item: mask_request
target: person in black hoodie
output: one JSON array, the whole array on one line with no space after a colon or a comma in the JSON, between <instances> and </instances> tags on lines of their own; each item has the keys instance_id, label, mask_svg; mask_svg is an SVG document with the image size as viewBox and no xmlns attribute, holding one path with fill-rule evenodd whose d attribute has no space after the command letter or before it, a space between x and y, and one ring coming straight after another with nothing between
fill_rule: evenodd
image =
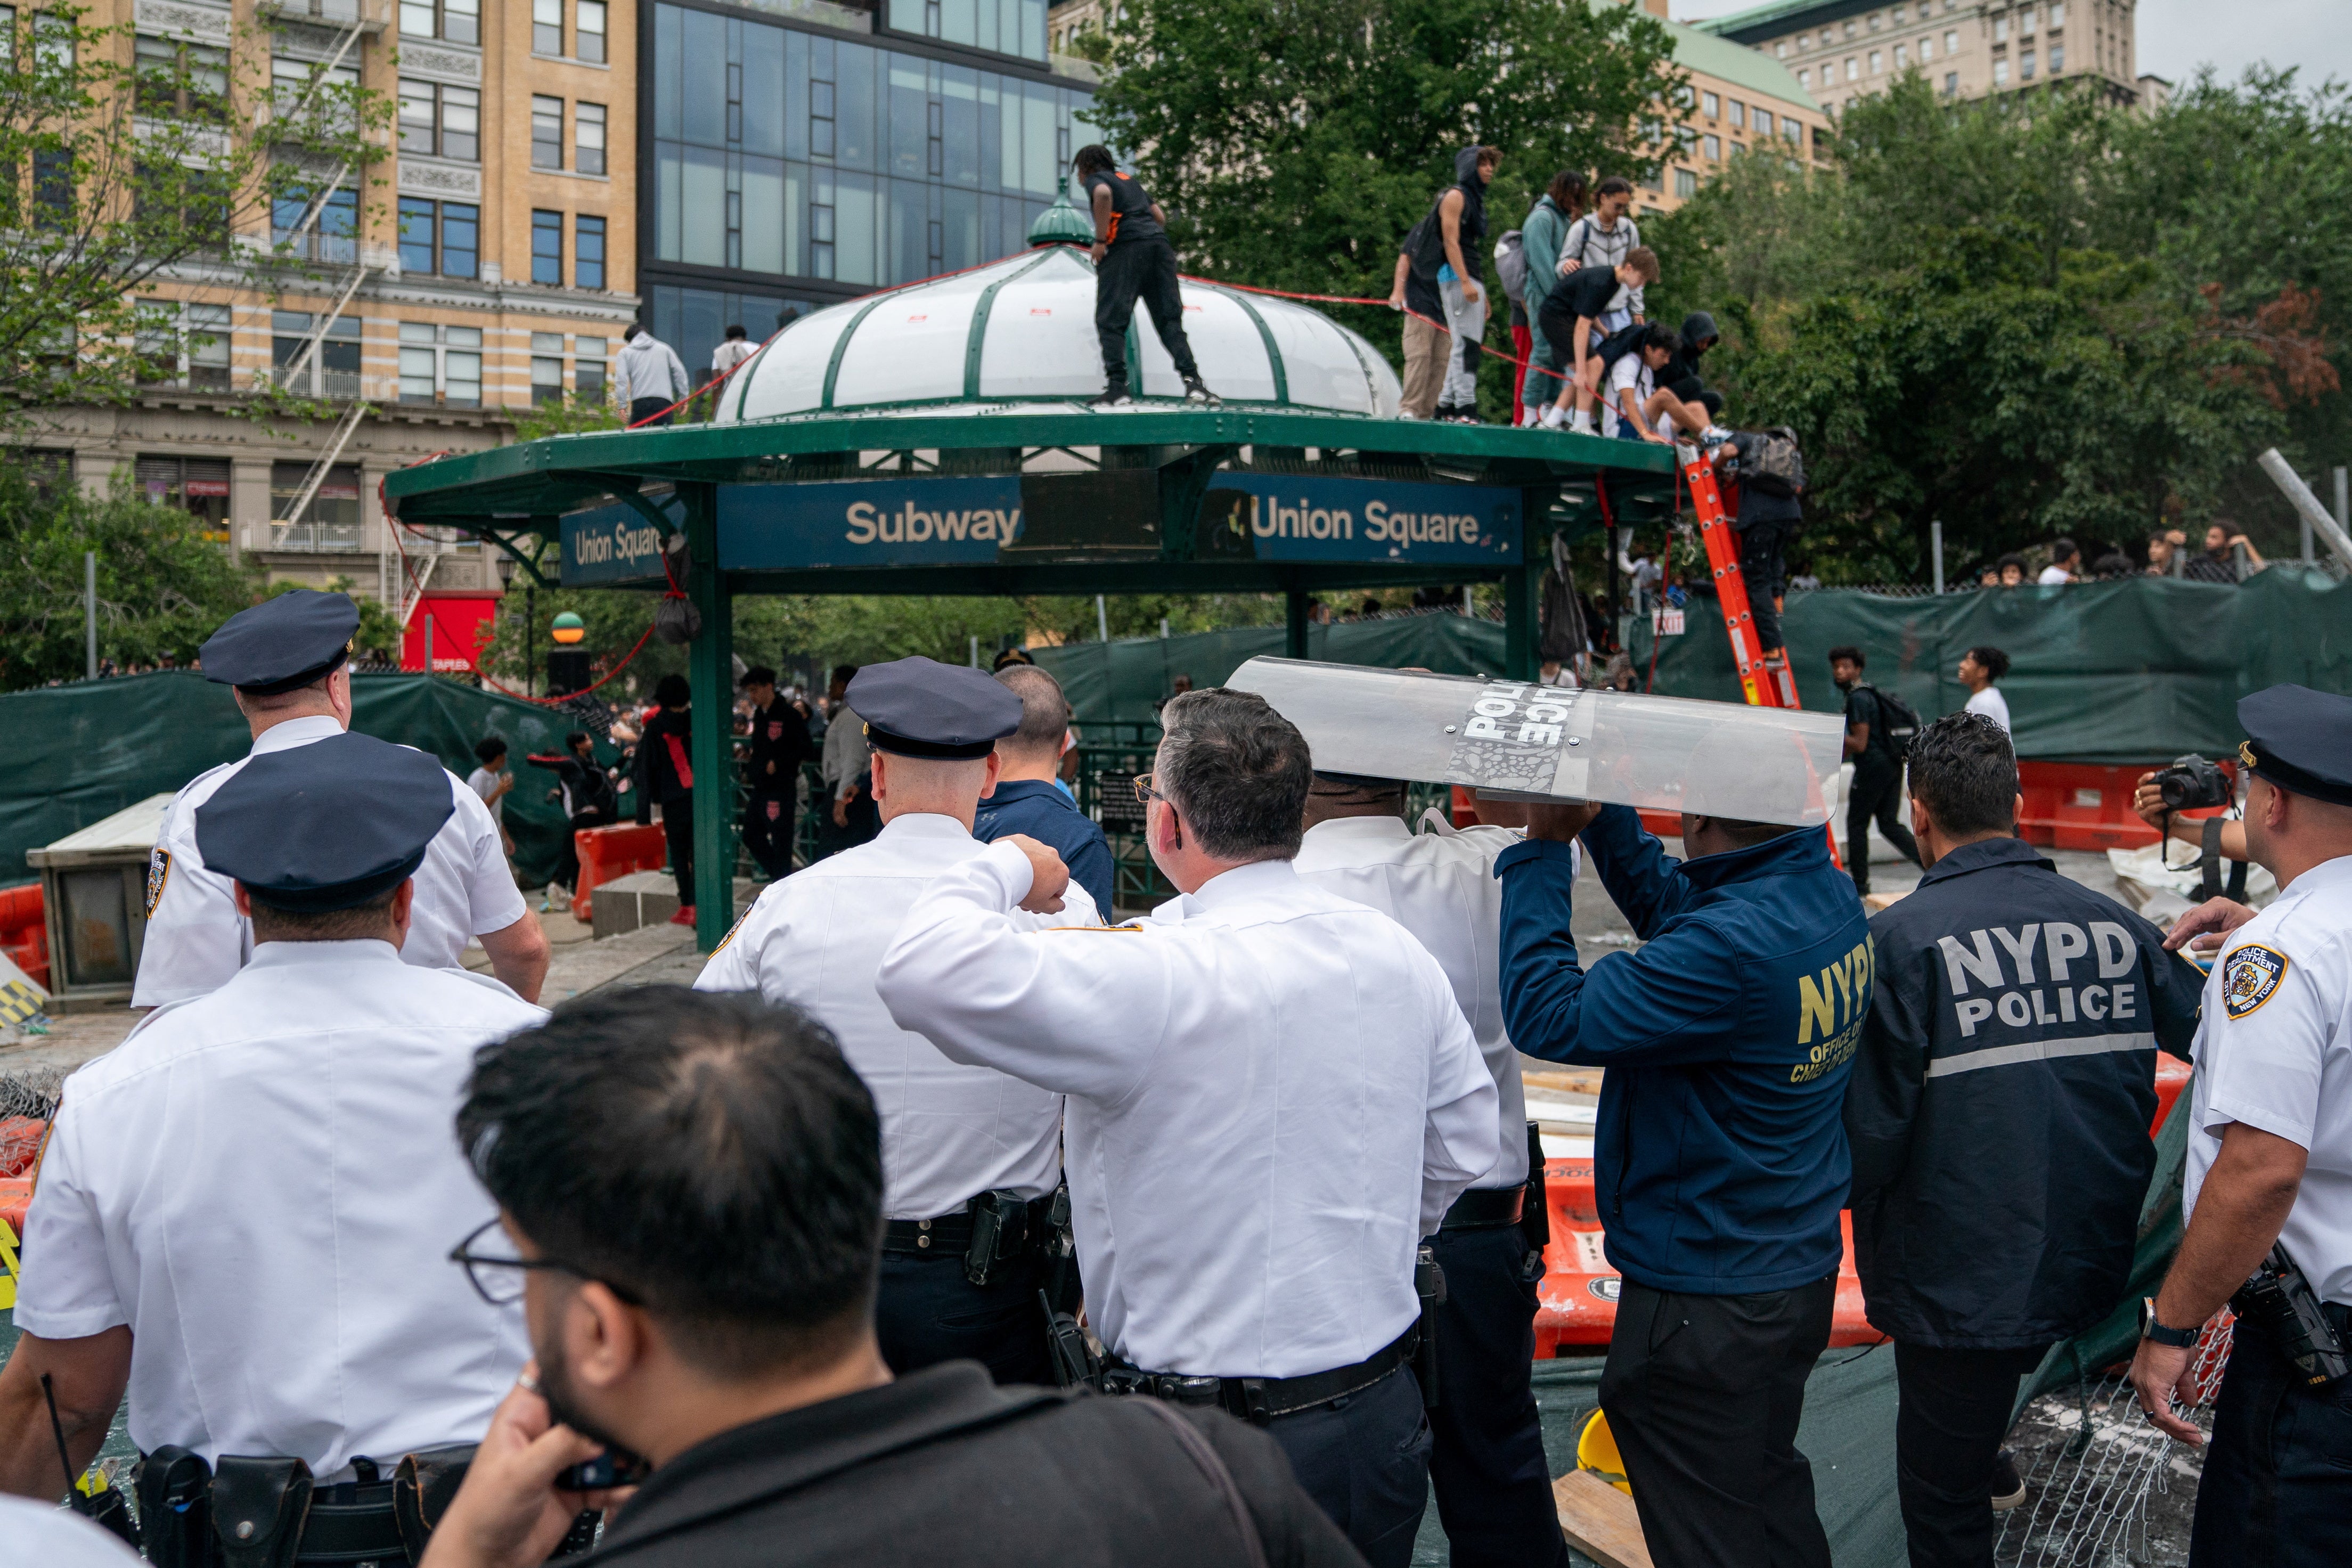
<instances>
[{"instance_id":1,"label":"person in black hoodie","mask_svg":"<svg viewBox=\"0 0 2352 1568\"><path fill-rule=\"evenodd\" d=\"M1702 310L1690 312L1684 319L1673 357L1656 377L1656 386L1671 392L1685 403L1704 404L1711 422L1719 416L1724 403L1721 395L1706 388L1700 371L1700 358L1719 340L1719 331L1711 313Z\"/></svg>"},{"instance_id":2,"label":"person in black hoodie","mask_svg":"<svg viewBox=\"0 0 2352 1568\"><path fill-rule=\"evenodd\" d=\"M691 925L695 920L693 866L693 773L690 762L690 686L684 676L673 674L661 677L654 694L659 710L647 721L637 749L635 819L640 826L650 824L654 806L661 807L669 863L677 884L679 907L671 923Z\"/></svg>"},{"instance_id":3,"label":"person in black hoodie","mask_svg":"<svg viewBox=\"0 0 2352 1568\"><path fill-rule=\"evenodd\" d=\"M1091 249L1097 278L1096 324L1106 373L1107 389L1092 406L1107 409L1130 405L1126 344L1139 297L1144 304L1154 329L1182 381L1186 402L1209 406L1220 402L1203 384L1184 331L1176 258L1165 228L1165 213L1132 176L1119 172L1110 152L1098 144L1079 149L1073 165L1077 181L1088 193L1097 239Z\"/></svg>"},{"instance_id":4,"label":"person in black hoodie","mask_svg":"<svg viewBox=\"0 0 2352 1568\"><path fill-rule=\"evenodd\" d=\"M1476 423L1476 369L1488 309L1475 256L1486 229L1484 205L1486 188L1499 166L1501 153L1494 146L1472 145L1456 153L1454 184L1440 195L1431 210L1408 235L1402 248L1391 300L1393 308L1412 310L1417 319L1443 315L1448 333L1444 373L1437 395L1434 416L1443 421ZM1414 394L1423 390L1409 362L1406 411L1419 416Z\"/></svg>"}]
</instances>

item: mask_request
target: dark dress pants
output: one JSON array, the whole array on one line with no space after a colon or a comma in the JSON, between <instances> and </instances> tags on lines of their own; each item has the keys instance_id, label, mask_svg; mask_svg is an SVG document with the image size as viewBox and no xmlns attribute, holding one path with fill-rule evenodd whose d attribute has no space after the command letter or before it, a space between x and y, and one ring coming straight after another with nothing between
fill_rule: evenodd
<instances>
[{"instance_id":1,"label":"dark dress pants","mask_svg":"<svg viewBox=\"0 0 2352 1568\"><path fill-rule=\"evenodd\" d=\"M1530 1384L1537 1290L1524 1266L1530 1251L1520 1229L1514 1226L1440 1232L1430 1243L1446 1279L1446 1300L1438 1310L1439 1405L1428 1414L1433 1435L1429 1473L1454 1568L1564 1568L1568 1554L1557 1517L1539 1414Z\"/></svg>"},{"instance_id":2,"label":"dark dress pants","mask_svg":"<svg viewBox=\"0 0 2352 1568\"><path fill-rule=\"evenodd\" d=\"M1869 858L1868 827L1874 817L1882 837L1916 864L1921 859L1914 836L1899 820L1903 771L1888 754L1873 744L1857 755L1847 804L1847 865L1858 894L1869 892Z\"/></svg>"},{"instance_id":3,"label":"dark dress pants","mask_svg":"<svg viewBox=\"0 0 2352 1568\"><path fill-rule=\"evenodd\" d=\"M1044 1312L1037 1299L1045 1276L1034 1259L1016 1259L993 1269L988 1284L975 1287L965 1275L961 1255L930 1257L886 1252L881 1262L876 1316L880 1350L894 1373L902 1374L950 1360L972 1360L986 1366L997 1384L1054 1384Z\"/></svg>"},{"instance_id":4,"label":"dark dress pants","mask_svg":"<svg viewBox=\"0 0 2352 1568\"><path fill-rule=\"evenodd\" d=\"M1768 653L1785 647L1776 596L1781 593L1785 578L1784 551L1793 530L1787 522L1759 521L1739 531L1740 570L1760 648Z\"/></svg>"},{"instance_id":5,"label":"dark dress pants","mask_svg":"<svg viewBox=\"0 0 2352 1568\"><path fill-rule=\"evenodd\" d=\"M2048 1347L2020 1350L1951 1350L1897 1342L1894 1347L1899 1402L1896 1437L1897 1488L1912 1568L1993 1568L1994 1516L1990 1502L1991 1479L2003 1437L2009 1430L2019 1379L2041 1364Z\"/></svg>"},{"instance_id":6,"label":"dark dress pants","mask_svg":"<svg viewBox=\"0 0 2352 1568\"><path fill-rule=\"evenodd\" d=\"M2237 1324L2199 1484L2189 1559L2189 1568L2316 1568L2352 1560L2352 1376L2313 1389L2263 1331L2240 1319ZM2352 1310L2332 1303L2325 1308L2340 1338L2352 1340Z\"/></svg>"},{"instance_id":7,"label":"dark dress pants","mask_svg":"<svg viewBox=\"0 0 2352 1568\"><path fill-rule=\"evenodd\" d=\"M745 848L771 880L779 879L791 873L796 817L796 799L793 793L753 793L745 805L740 831Z\"/></svg>"},{"instance_id":8,"label":"dark dress pants","mask_svg":"<svg viewBox=\"0 0 2352 1568\"><path fill-rule=\"evenodd\" d=\"M1427 1502L1432 1435L1419 1384L1409 1368L1400 1367L1366 1390L1315 1408L1273 1418L1265 1429L1288 1458L1300 1486L1374 1568L1407 1568Z\"/></svg>"},{"instance_id":9,"label":"dark dress pants","mask_svg":"<svg viewBox=\"0 0 2352 1568\"><path fill-rule=\"evenodd\" d=\"M663 824L669 864L675 878L680 906L691 908L695 903L693 799L689 794L663 805Z\"/></svg>"},{"instance_id":10,"label":"dark dress pants","mask_svg":"<svg viewBox=\"0 0 2352 1568\"><path fill-rule=\"evenodd\" d=\"M1830 1337L1835 1292L1834 1276L1801 1288L1740 1296L1706 1296L1662 1292L1625 1280L1598 1393L1628 1478L1653 1563L1659 1568L1720 1568L1726 1564L1769 1564L1771 1568L1831 1568L1830 1548L1816 1512L1810 1462L1794 1447L1807 1380Z\"/></svg>"},{"instance_id":11,"label":"dark dress pants","mask_svg":"<svg viewBox=\"0 0 2352 1568\"><path fill-rule=\"evenodd\" d=\"M1181 375L1194 377L1199 373L1184 331L1175 254L1165 238L1148 238L1110 246L1097 269L1096 324L1108 386L1127 386L1126 341L1138 299L1141 300L1162 344Z\"/></svg>"},{"instance_id":12,"label":"dark dress pants","mask_svg":"<svg viewBox=\"0 0 2352 1568\"><path fill-rule=\"evenodd\" d=\"M670 408L676 400L661 396L634 398L630 404L628 424L633 426L645 423L649 427L668 426L675 416L664 415L664 410Z\"/></svg>"}]
</instances>

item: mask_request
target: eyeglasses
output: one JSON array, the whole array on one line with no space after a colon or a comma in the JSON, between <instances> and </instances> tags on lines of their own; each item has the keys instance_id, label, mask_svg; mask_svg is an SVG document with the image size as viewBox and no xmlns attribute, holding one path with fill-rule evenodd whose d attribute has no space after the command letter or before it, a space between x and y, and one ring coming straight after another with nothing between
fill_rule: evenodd
<instances>
[{"instance_id":1,"label":"eyeglasses","mask_svg":"<svg viewBox=\"0 0 2352 1568\"><path fill-rule=\"evenodd\" d=\"M1168 797L1153 786L1154 773L1147 773L1136 775L1132 782L1137 802L1147 805L1154 799L1167 801Z\"/></svg>"},{"instance_id":2,"label":"eyeglasses","mask_svg":"<svg viewBox=\"0 0 2352 1568\"><path fill-rule=\"evenodd\" d=\"M494 1217L470 1233L448 1253L447 1259L463 1267L470 1285L486 1303L495 1306L509 1306L521 1300L528 1271L545 1270L570 1274L583 1280L595 1279L630 1305L643 1305L639 1297L629 1289L608 1279L603 1279L552 1256L526 1259L507 1252L489 1255L474 1250L478 1242L500 1227L500 1221Z\"/></svg>"}]
</instances>

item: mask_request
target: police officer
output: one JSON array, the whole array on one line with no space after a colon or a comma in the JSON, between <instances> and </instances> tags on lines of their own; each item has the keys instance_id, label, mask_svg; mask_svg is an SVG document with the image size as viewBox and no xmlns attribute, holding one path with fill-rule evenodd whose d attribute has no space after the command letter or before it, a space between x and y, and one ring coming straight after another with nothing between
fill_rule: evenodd
<instances>
[{"instance_id":1,"label":"police officer","mask_svg":"<svg viewBox=\"0 0 2352 1568\"><path fill-rule=\"evenodd\" d=\"M1044 1279L1051 1200L1060 1183L1061 1098L986 1067L950 1060L922 1037L896 1025L875 991L876 970L908 910L928 880L982 853L971 830L980 797L998 774L993 744L1020 723L1021 701L985 673L917 658L861 668L847 687L847 702L862 719L882 828L877 837L771 885L714 954L696 983L702 991L750 991L807 1009L830 1026L881 1110L887 1226L877 1311L881 1351L894 1370L905 1373L959 1357L983 1362L1002 1383L1050 1383L1053 1373L1038 1293ZM1097 922L1093 903L1081 893L1058 916L1021 917L1024 928Z\"/></svg>"},{"instance_id":2,"label":"police officer","mask_svg":"<svg viewBox=\"0 0 2352 1568\"><path fill-rule=\"evenodd\" d=\"M2221 950L2204 989L2196 1042L2181 1244L2158 1293L2147 1305L2131 1374L2142 1408L2160 1429L2194 1445L2201 1436L2168 1401L2197 1402L2191 1363L2204 1325L2235 1294L2239 1310L2198 1494L2189 1559L2192 1568L2264 1563L2294 1568L2342 1562L2345 1521L2352 1513L2352 1379L2327 1350L2352 1351L2352 699L2282 684L2240 700L2241 761L2250 773L2243 822L2249 857L2275 876L2280 892L2261 914L2218 899L2189 912L2166 939L2168 947L2219 933ZM2301 1297L2316 1307L2301 1328L2277 1322L2262 1303ZM2265 1289L2251 1289L2258 1269L2273 1279Z\"/></svg>"},{"instance_id":3,"label":"police officer","mask_svg":"<svg viewBox=\"0 0 2352 1568\"><path fill-rule=\"evenodd\" d=\"M547 1016L490 977L401 962L418 903L415 879L455 808L443 769L425 753L352 733L257 755L194 811L196 844L213 874L227 878L257 942L250 961L207 995L159 1007L117 1048L66 1080L26 1224L26 1252L41 1260L21 1281L15 1322L25 1333L0 1378L0 1489L54 1499L64 1487L42 1380L48 1378L74 1466L91 1461L128 1384L130 1436L148 1458L142 1484L210 1499L215 1531L255 1563L291 1563L298 1553L271 1533L302 1529L303 1552L404 1561L391 1473L404 1455L477 1439L529 1353L520 1312L488 1305L445 1259L454 1243L496 1216L448 1131L478 1047ZM152 1490L142 1508L157 1561L213 1561L192 1542L169 1556L155 1538L169 1516L201 1529L205 1510L164 1507Z\"/></svg>"},{"instance_id":4,"label":"police officer","mask_svg":"<svg viewBox=\"0 0 2352 1568\"><path fill-rule=\"evenodd\" d=\"M1013 909L1070 895L1066 869L1051 848L1020 835L1000 840L936 879L914 902L884 960L877 989L899 1025L926 1034L950 1058L995 1067L1068 1100L1066 1132L1075 1230L1090 1322L1111 1354L1108 1385L1223 1406L1269 1429L1307 1491L1377 1568L1405 1564L1426 1502L1427 1421L1408 1363L1418 1343L1415 1249L1460 1193L1496 1163L1497 1092L1441 969L1396 921L1303 882L1295 870L1310 766L1301 734L1255 694L1219 689L1185 693L1168 703L1155 772L1140 782L1150 853L1182 895L1133 925L1072 932L1023 931Z\"/></svg>"},{"instance_id":5,"label":"police officer","mask_svg":"<svg viewBox=\"0 0 2352 1568\"><path fill-rule=\"evenodd\" d=\"M150 1007L205 994L226 982L251 955L255 942L249 923L238 914L230 880L207 866L194 830L195 812L253 760L345 732L353 710L347 654L360 620L357 606L345 594L295 590L234 615L201 647L201 662L207 679L231 685L254 737L248 758L200 773L179 792L163 815L145 887L147 921L131 1005ZM400 956L413 966L457 968L469 940L479 940L498 977L527 1000L536 1000L550 955L545 935L518 889L491 812L461 779L444 773L454 808L417 870L415 905Z\"/></svg>"},{"instance_id":6,"label":"police officer","mask_svg":"<svg viewBox=\"0 0 2352 1568\"><path fill-rule=\"evenodd\" d=\"M2158 1046L2185 1058L2197 1024L2198 971L2163 950L2161 932L2107 897L2068 879L2014 834L2020 784L2008 731L1989 715L1959 712L1934 721L1912 745L1907 761L1912 821L1927 870L1912 894L1872 918L1876 983L1843 1107L1853 1165L1851 1204L1857 1267L1870 1323L1893 1339L1897 1384L1896 1480L1913 1568L1991 1568L1994 1504L2021 1501L2023 1487L1999 1455L2021 1377L2040 1364L2050 1345L2100 1323L2125 1291L2156 1152L2149 1136Z\"/></svg>"},{"instance_id":7,"label":"police officer","mask_svg":"<svg viewBox=\"0 0 2352 1568\"><path fill-rule=\"evenodd\" d=\"M1404 786L1400 781L1318 772L1312 778L1297 869L1302 882L1386 913L1418 939L1443 968L1498 1091L1498 1163L1454 1203L1431 1242L1445 1279L1445 1300L1436 1314L1441 1398L1432 1413L1432 1486L1456 1568L1566 1563L1531 1373L1541 1258L1523 1227L1527 1205L1540 1199L1528 1186L1531 1159L1518 1056L1503 1026L1496 954L1501 907L1494 860L1521 836L1502 825L1456 830L1441 823L1416 836L1403 819Z\"/></svg>"},{"instance_id":8,"label":"police officer","mask_svg":"<svg viewBox=\"0 0 2352 1568\"><path fill-rule=\"evenodd\" d=\"M1505 1025L1519 1050L1548 1059L1604 1068L1593 1168L1607 1255L1623 1282L1599 1397L1624 1463L1649 1552L1661 1568L1761 1560L1828 1568L1829 1545L1814 1508L1811 1466L1794 1444L1807 1379L1831 1332L1849 1167L1840 1105L1872 983L1870 934L1857 897L1832 862L1822 829L1685 812L1683 861L1667 857L1630 805L1530 807L1528 839L1496 857L1502 888L1501 991ZM1579 831L1610 895L1645 945L1580 966L1570 924ZM1787 794L1792 773L1737 753L1708 763L1717 778L1753 779L1727 798Z\"/></svg>"},{"instance_id":9,"label":"police officer","mask_svg":"<svg viewBox=\"0 0 2352 1568\"><path fill-rule=\"evenodd\" d=\"M748 669L740 682L752 703L747 776L749 794L742 819L742 837L746 849L772 881L791 873L801 766L814 755L805 716L798 707L779 696L774 669L762 666Z\"/></svg>"}]
</instances>

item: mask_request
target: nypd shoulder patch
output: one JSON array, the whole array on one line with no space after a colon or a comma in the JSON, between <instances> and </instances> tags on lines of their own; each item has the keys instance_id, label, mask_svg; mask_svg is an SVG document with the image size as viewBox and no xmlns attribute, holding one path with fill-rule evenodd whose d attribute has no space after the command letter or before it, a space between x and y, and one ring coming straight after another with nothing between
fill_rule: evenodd
<instances>
[{"instance_id":1,"label":"nypd shoulder patch","mask_svg":"<svg viewBox=\"0 0 2352 1568\"><path fill-rule=\"evenodd\" d=\"M152 919L167 885L172 866L169 851L158 847L152 850L145 885L145 912L148 919Z\"/></svg>"},{"instance_id":2,"label":"nypd shoulder patch","mask_svg":"<svg viewBox=\"0 0 2352 1568\"><path fill-rule=\"evenodd\" d=\"M2248 944L2232 951L2224 964L2222 998L2228 1016L2233 1019L2245 1017L2261 1007L2273 994L2289 968L2289 959L2275 950L2257 944Z\"/></svg>"}]
</instances>

